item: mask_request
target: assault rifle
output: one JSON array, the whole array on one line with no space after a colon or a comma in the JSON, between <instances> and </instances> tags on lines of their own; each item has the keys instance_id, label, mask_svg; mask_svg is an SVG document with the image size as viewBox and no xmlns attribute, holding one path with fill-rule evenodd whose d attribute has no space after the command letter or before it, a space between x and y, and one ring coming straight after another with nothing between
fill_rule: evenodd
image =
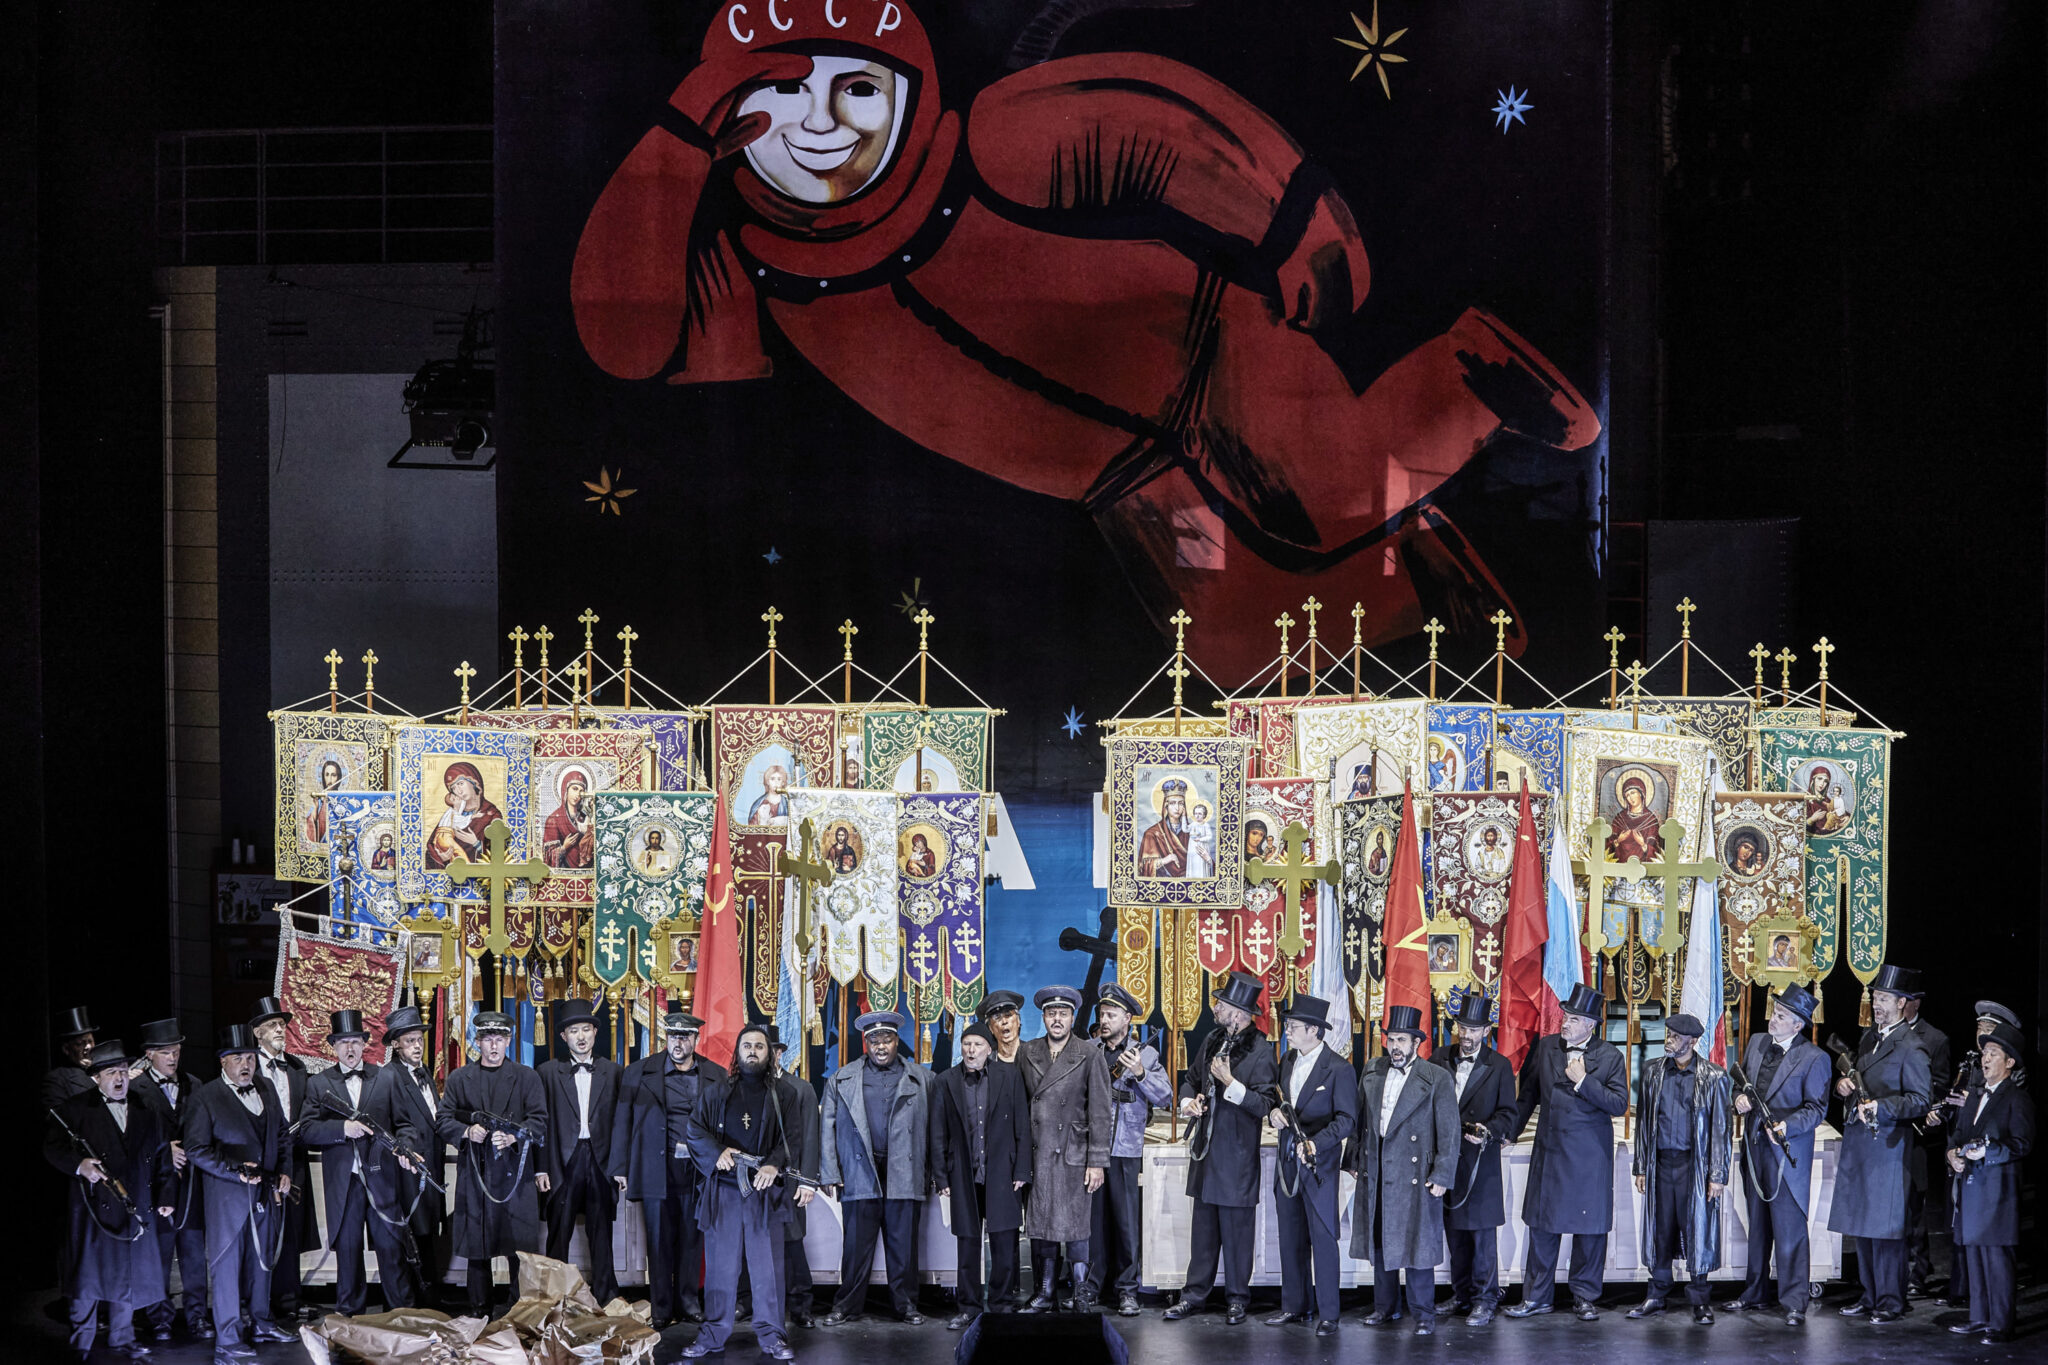
<instances>
[{"instance_id":1,"label":"assault rifle","mask_svg":"<svg viewBox=\"0 0 2048 1365\"><path fill-rule=\"evenodd\" d=\"M96 1223L110 1233L114 1230L102 1213L103 1208L124 1226L130 1221L143 1226L147 1224L130 1194L111 1168L84 1137L73 1129L53 1107L48 1112L79 1152L101 1167L104 1178L98 1182L87 1182L86 1193L88 1207ZM113 1200L113 1206L108 1205L109 1195Z\"/></svg>"},{"instance_id":2,"label":"assault rifle","mask_svg":"<svg viewBox=\"0 0 2048 1365\"><path fill-rule=\"evenodd\" d=\"M1827 1046L1835 1055L1837 1071L1853 1086L1853 1110L1860 1112L1862 1105L1875 1102L1856 1064L1854 1052L1840 1035L1830 1036ZM1873 1133L1878 1131L1877 1121L1873 1117L1867 1125Z\"/></svg>"},{"instance_id":3,"label":"assault rifle","mask_svg":"<svg viewBox=\"0 0 2048 1365\"><path fill-rule=\"evenodd\" d=\"M427 1158L403 1145L391 1134L359 1111L349 1111L331 1094L322 1094L321 1099L324 1107L332 1114L344 1120L352 1120L370 1129L371 1140L410 1167L423 1183L438 1193L445 1194L445 1187L429 1173L430 1167Z\"/></svg>"},{"instance_id":4,"label":"assault rifle","mask_svg":"<svg viewBox=\"0 0 2048 1365\"><path fill-rule=\"evenodd\" d=\"M1761 1120L1763 1132L1778 1149L1790 1168L1795 1170L1798 1166L1786 1138L1778 1131L1775 1118L1767 1102L1739 1062L1731 1058L1727 1069L1738 1094L1748 1096L1752 1109L1752 1114Z\"/></svg>"}]
</instances>

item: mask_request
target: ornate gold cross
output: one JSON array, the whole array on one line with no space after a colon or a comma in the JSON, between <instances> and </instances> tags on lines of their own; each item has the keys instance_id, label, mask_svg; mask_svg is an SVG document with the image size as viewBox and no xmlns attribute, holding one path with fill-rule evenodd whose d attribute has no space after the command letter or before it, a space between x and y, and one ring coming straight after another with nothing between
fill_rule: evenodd
<instances>
[{"instance_id":1,"label":"ornate gold cross","mask_svg":"<svg viewBox=\"0 0 2048 1365\"><path fill-rule=\"evenodd\" d=\"M844 644L843 663L843 699L846 704L852 704L853 668L852 639L860 631L848 617L837 631L842 635Z\"/></svg>"},{"instance_id":2,"label":"ornate gold cross","mask_svg":"<svg viewBox=\"0 0 2048 1365\"><path fill-rule=\"evenodd\" d=\"M523 646L526 640L531 638L522 626L513 629L507 636L508 640L514 644L514 663L515 709L523 709Z\"/></svg>"},{"instance_id":3,"label":"ornate gold cross","mask_svg":"<svg viewBox=\"0 0 2048 1365\"><path fill-rule=\"evenodd\" d=\"M919 647L919 692L918 699L920 707L926 705L928 695L927 688L928 636L929 627L936 619L927 608L921 607L919 611L912 619L919 626L920 634Z\"/></svg>"},{"instance_id":4,"label":"ornate gold cross","mask_svg":"<svg viewBox=\"0 0 2048 1365\"><path fill-rule=\"evenodd\" d=\"M791 855L786 848L778 849L776 869L779 875L796 878L799 883L799 920L795 941L800 954L807 958L816 939L812 931L812 898L815 890L829 885L833 879L833 871L822 859L814 856L816 829L811 819L807 817L798 824L800 847L798 855Z\"/></svg>"},{"instance_id":5,"label":"ornate gold cross","mask_svg":"<svg viewBox=\"0 0 2048 1365\"><path fill-rule=\"evenodd\" d=\"M594 651L594 626L602 619L591 609L586 607L582 613L575 619L584 626L586 641L586 654Z\"/></svg>"},{"instance_id":6,"label":"ornate gold cross","mask_svg":"<svg viewBox=\"0 0 2048 1365\"><path fill-rule=\"evenodd\" d=\"M1281 695L1284 699L1288 694L1289 675L1291 670L1291 653L1288 633L1295 622L1290 614L1283 612L1273 623L1280 631L1280 646L1279 659Z\"/></svg>"},{"instance_id":7,"label":"ornate gold cross","mask_svg":"<svg viewBox=\"0 0 2048 1365\"><path fill-rule=\"evenodd\" d=\"M1601 638L1609 644L1610 654L1609 670L1610 678L1610 692L1609 705L1611 710L1617 708L1618 702L1619 649L1626 637L1616 626L1611 626Z\"/></svg>"},{"instance_id":8,"label":"ornate gold cross","mask_svg":"<svg viewBox=\"0 0 2048 1365\"><path fill-rule=\"evenodd\" d=\"M1648 671L1639 660L1635 660L1625 672L1628 677L1631 703L1632 726L1639 722L1639 701L1642 695L1641 683Z\"/></svg>"},{"instance_id":9,"label":"ornate gold cross","mask_svg":"<svg viewBox=\"0 0 2048 1365\"><path fill-rule=\"evenodd\" d=\"M1780 650L1774 659L1781 665L1781 699L1783 703L1789 705L1791 698L1790 673L1792 665L1796 662L1796 654L1787 647Z\"/></svg>"},{"instance_id":10,"label":"ornate gold cross","mask_svg":"<svg viewBox=\"0 0 2048 1365\"><path fill-rule=\"evenodd\" d=\"M1607 841L1612 832L1607 820L1596 818L1587 827L1587 857L1572 859L1572 871L1588 878L1589 910L1583 941L1587 949L1596 954L1609 952L1609 943L1604 930L1605 886L1611 881L1638 881L1645 873L1639 858L1633 855L1624 863L1611 862L1607 850Z\"/></svg>"},{"instance_id":11,"label":"ornate gold cross","mask_svg":"<svg viewBox=\"0 0 2048 1365\"><path fill-rule=\"evenodd\" d=\"M1690 617L1698 608L1687 595L1674 609L1682 616L1682 639L1690 639Z\"/></svg>"},{"instance_id":12,"label":"ornate gold cross","mask_svg":"<svg viewBox=\"0 0 2048 1365\"><path fill-rule=\"evenodd\" d=\"M786 618L771 604L759 619L768 625L768 649L773 652L777 647L777 625Z\"/></svg>"},{"instance_id":13,"label":"ornate gold cross","mask_svg":"<svg viewBox=\"0 0 2048 1365\"><path fill-rule=\"evenodd\" d=\"M330 713L338 710L338 667L343 661L337 650L330 648L323 661L327 664L329 673Z\"/></svg>"},{"instance_id":14,"label":"ornate gold cross","mask_svg":"<svg viewBox=\"0 0 2048 1365\"><path fill-rule=\"evenodd\" d=\"M1362 620L1365 613L1361 603L1355 602L1350 614L1354 623L1351 664L1353 677L1352 697L1354 701L1359 700L1362 684L1360 677L1360 656L1362 652Z\"/></svg>"},{"instance_id":15,"label":"ornate gold cross","mask_svg":"<svg viewBox=\"0 0 2048 1365\"><path fill-rule=\"evenodd\" d=\"M550 678L549 667L548 644L554 637L550 629L544 625L536 630L532 638L538 642L540 650L539 667L540 703L545 708L549 703L549 684Z\"/></svg>"},{"instance_id":16,"label":"ornate gold cross","mask_svg":"<svg viewBox=\"0 0 2048 1365\"><path fill-rule=\"evenodd\" d=\"M631 650L633 642L639 638L638 634L627 624L617 635L622 645L623 704L626 709L631 710L631 691L632 665Z\"/></svg>"},{"instance_id":17,"label":"ornate gold cross","mask_svg":"<svg viewBox=\"0 0 2048 1365\"><path fill-rule=\"evenodd\" d=\"M373 649L366 652L362 659L366 669L365 696L365 711L374 711L374 666L379 661Z\"/></svg>"},{"instance_id":18,"label":"ornate gold cross","mask_svg":"<svg viewBox=\"0 0 2048 1365\"><path fill-rule=\"evenodd\" d=\"M578 661L573 661L566 671L571 683L572 724L580 725L580 708L584 698L582 687L586 677L582 663Z\"/></svg>"},{"instance_id":19,"label":"ornate gold cross","mask_svg":"<svg viewBox=\"0 0 2048 1365\"><path fill-rule=\"evenodd\" d=\"M1169 623L1176 627L1176 642L1175 647L1176 653L1185 653L1185 631L1187 626L1192 623L1193 618L1181 608L1169 619Z\"/></svg>"},{"instance_id":20,"label":"ornate gold cross","mask_svg":"<svg viewBox=\"0 0 2048 1365\"><path fill-rule=\"evenodd\" d=\"M1308 661L1309 689L1311 693L1315 690L1317 673L1317 615L1322 605L1313 595L1303 604L1308 622Z\"/></svg>"},{"instance_id":21,"label":"ornate gold cross","mask_svg":"<svg viewBox=\"0 0 2048 1365\"><path fill-rule=\"evenodd\" d=\"M469 722L470 695L469 684L476 672L466 659L452 672L460 680L461 724L467 726Z\"/></svg>"},{"instance_id":22,"label":"ornate gold cross","mask_svg":"<svg viewBox=\"0 0 2048 1365\"><path fill-rule=\"evenodd\" d=\"M1827 686L1829 678L1829 656L1837 649L1824 635L1813 647L1813 651L1819 656L1819 693L1818 704L1820 712L1820 723L1824 728L1827 724Z\"/></svg>"},{"instance_id":23,"label":"ornate gold cross","mask_svg":"<svg viewBox=\"0 0 2048 1365\"><path fill-rule=\"evenodd\" d=\"M1439 636L1447 629L1438 618L1432 617L1421 629L1429 636L1428 659L1428 683L1426 696L1429 701L1435 701L1437 674Z\"/></svg>"},{"instance_id":24,"label":"ornate gold cross","mask_svg":"<svg viewBox=\"0 0 2048 1365\"><path fill-rule=\"evenodd\" d=\"M511 942L504 928L504 912L506 891L514 881L525 880L537 883L544 881L550 874L547 864L537 858L515 863L506 857L505 850L511 832L502 819L497 819L485 828L484 836L490 852L482 863L465 860L451 863L445 870L451 881L460 882L475 880L483 883L489 893L490 911L489 928L483 937L486 950L501 957L510 950Z\"/></svg>"},{"instance_id":25,"label":"ornate gold cross","mask_svg":"<svg viewBox=\"0 0 2048 1365\"><path fill-rule=\"evenodd\" d=\"M1697 609L1687 596L1675 607L1682 617L1681 652L1681 696L1690 696L1689 674L1690 652L1690 617Z\"/></svg>"},{"instance_id":26,"label":"ornate gold cross","mask_svg":"<svg viewBox=\"0 0 2048 1365\"><path fill-rule=\"evenodd\" d=\"M1247 878L1276 883L1281 890L1285 912L1282 931L1276 945L1281 953L1291 959L1299 956L1308 945L1302 929L1303 893L1316 881L1335 883L1339 876L1338 864L1333 860L1311 865L1301 852L1310 832L1298 821L1290 822L1280 836L1287 855L1278 863L1256 858L1245 865L1244 873Z\"/></svg>"},{"instance_id":27,"label":"ornate gold cross","mask_svg":"<svg viewBox=\"0 0 2048 1365\"><path fill-rule=\"evenodd\" d=\"M1770 656L1768 649L1762 642L1758 642L1748 654L1754 660L1755 671L1754 683L1756 704L1762 705L1763 700L1763 692L1765 684L1765 664Z\"/></svg>"},{"instance_id":28,"label":"ornate gold cross","mask_svg":"<svg viewBox=\"0 0 2048 1365\"><path fill-rule=\"evenodd\" d=\"M1497 609L1488 621L1496 626L1496 675L1495 702L1496 706L1502 704L1504 679L1505 642L1505 632L1514 619L1503 610Z\"/></svg>"},{"instance_id":29,"label":"ornate gold cross","mask_svg":"<svg viewBox=\"0 0 2048 1365\"><path fill-rule=\"evenodd\" d=\"M1691 862L1681 861L1679 851L1685 831L1684 826L1676 819L1666 819L1659 827L1661 846L1659 860L1644 867L1642 874L1663 879L1664 913L1659 937L1654 945L1644 945L1654 953L1673 953L1683 945L1678 903L1681 877L1691 876L1704 880L1717 880L1722 870L1720 864L1712 858Z\"/></svg>"}]
</instances>

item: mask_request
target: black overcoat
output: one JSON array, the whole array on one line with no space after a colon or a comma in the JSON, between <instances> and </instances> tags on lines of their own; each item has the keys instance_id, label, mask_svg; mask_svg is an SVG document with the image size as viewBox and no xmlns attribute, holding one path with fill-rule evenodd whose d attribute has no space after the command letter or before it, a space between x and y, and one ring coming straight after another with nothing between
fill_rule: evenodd
<instances>
[{"instance_id":1,"label":"black overcoat","mask_svg":"<svg viewBox=\"0 0 2048 1365\"><path fill-rule=\"evenodd\" d=\"M183 1116L201 1084L200 1079L188 1072L180 1071L175 1078L179 1102L173 1106L168 1095L155 1080L153 1072L146 1066L131 1078L128 1092L130 1100L145 1103L155 1111L168 1141L182 1143ZM172 1202L175 1211L168 1221L173 1230L202 1230L204 1226L204 1206L198 1170L189 1163L183 1171L173 1171L174 1195Z\"/></svg>"},{"instance_id":2,"label":"black overcoat","mask_svg":"<svg viewBox=\"0 0 2048 1365\"><path fill-rule=\"evenodd\" d=\"M1613 1120L1628 1110L1626 1065L1619 1051L1597 1036L1586 1045L1584 1081L1575 1089L1566 1075L1566 1049L1561 1035L1546 1035L1533 1044L1520 1072L1515 1132L1519 1136L1539 1106L1542 1112L1534 1138L1523 1208L1524 1223L1532 1229L1563 1234L1606 1236L1612 1228L1615 1134Z\"/></svg>"},{"instance_id":3,"label":"black overcoat","mask_svg":"<svg viewBox=\"0 0 2048 1365\"><path fill-rule=\"evenodd\" d=\"M1033 1170L1033 1142L1029 1108L1021 1077L1015 1067L990 1065L984 1085L988 1086L985 1123L985 1224L990 1233L1015 1233L1023 1224L1024 1194L1013 1187L1021 1180L1028 1190ZM972 1132L964 1067L956 1065L937 1077L931 1110L928 1158L934 1181L949 1192L953 1228L967 1227L976 1216L972 1153Z\"/></svg>"},{"instance_id":4,"label":"black overcoat","mask_svg":"<svg viewBox=\"0 0 2048 1365\"><path fill-rule=\"evenodd\" d=\"M1950 1148L1955 1151L1982 1141L1987 1149L1983 1158L1967 1164L1965 1172L1954 1177L1956 1243L1966 1246L2016 1246L2020 1243L2019 1206L2024 1160L2030 1152L2034 1133L2034 1108L2031 1098L2010 1076L1991 1095L1980 1118L1976 1111L1984 1092L1981 1086L1970 1091L1951 1131Z\"/></svg>"},{"instance_id":5,"label":"black overcoat","mask_svg":"<svg viewBox=\"0 0 2048 1365\"><path fill-rule=\"evenodd\" d=\"M1506 1224L1503 1173L1504 1148L1513 1138L1517 1109L1515 1075L1506 1060L1488 1043L1475 1060L1458 1106L1461 1131L1456 1182L1445 1202L1445 1226L1458 1231L1492 1230ZM1457 1049L1439 1049L1429 1061L1449 1073L1455 1098ZM1462 1129L1472 1123L1484 1124L1490 1136L1484 1146L1464 1141Z\"/></svg>"},{"instance_id":6,"label":"black overcoat","mask_svg":"<svg viewBox=\"0 0 2048 1365\"><path fill-rule=\"evenodd\" d=\"M1881 1039L1877 1028L1867 1029L1858 1050L1857 1068L1877 1106L1876 1127L1844 1114L1833 1202L1828 1219L1829 1229L1842 1235L1884 1240L1906 1237L1911 1154L1915 1150L1912 1123L1929 1109L1930 1078L1929 1061L1917 1033L1902 1023ZM1844 1099L1845 1110L1853 1110L1855 1099Z\"/></svg>"},{"instance_id":7,"label":"black overcoat","mask_svg":"<svg viewBox=\"0 0 2048 1365\"><path fill-rule=\"evenodd\" d=\"M385 1127L370 1106L383 1068L364 1062L359 1102L352 1106L339 1068L330 1068L310 1077L307 1088L306 1118L300 1132L300 1144L320 1155L322 1185L331 1239L355 1178L354 1168L359 1158L362 1168L362 1177L377 1210L386 1218L400 1219L405 1209L397 1160L371 1137L348 1139L344 1134L345 1120L354 1113ZM366 1220L379 1214L365 1209Z\"/></svg>"},{"instance_id":8,"label":"black overcoat","mask_svg":"<svg viewBox=\"0 0 2048 1365\"><path fill-rule=\"evenodd\" d=\"M664 1068L669 1059L665 1050L624 1069L611 1128L612 1147L606 1170L613 1177L627 1177L626 1197L633 1200L662 1199L667 1192L668 1165L672 1150L667 1138ZM712 1084L728 1079L725 1068L699 1055L694 1064L700 1076L699 1095Z\"/></svg>"},{"instance_id":9,"label":"black overcoat","mask_svg":"<svg viewBox=\"0 0 2048 1365\"><path fill-rule=\"evenodd\" d=\"M140 1307L156 1304L166 1297L163 1267L155 1235L156 1209L174 1204L168 1137L153 1107L129 1097L125 1131L116 1123L97 1085L54 1106L66 1126L96 1153L109 1176L122 1182L140 1218L127 1218L124 1210L108 1219L112 1229L99 1223L88 1203L87 1184L81 1176L68 1180L68 1225L59 1287L68 1296ZM53 1167L68 1174L75 1173L86 1152L53 1119L46 1124L45 1156Z\"/></svg>"},{"instance_id":10,"label":"black overcoat","mask_svg":"<svg viewBox=\"0 0 2048 1365\"><path fill-rule=\"evenodd\" d=\"M289 1173L291 1153L281 1109L271 1088L260 1080L254 1084L263 1110L251 1115L223 1076L201 1086L185 1109L183 1139L189 1163L201 1173L209 1275L224 1273L237 1243L249 1254L256 1254L251 1238L276 1236L274 1212L252 1217L257 1200L268 1196L263 1186L246 1184L240 1179L243 1163L254 1163L263 1173Z\"/></svg>"},{"instance_id":11,"label":"black overcoat","mask_svg":"<svg viewBox=\"0 0 2048 1365\"><path fill-rule=\"evenodd\" d=\"M1209 1113L1189 1124L1189 1159L1186 1193L1192 1198L1223 1207L1256 1207L1259 1202L1262 1126L1273 1105L1271 1089L1277 1082L1278 1071L1273 1049L1255 1027L1247 1026L1233 1047L1232 1074L1245 1088L1241 1101L1232 1104L1225 1098L1226 1088L1209 1076L1210 1061L1226 1036L1221 1026L1214 1027L1199 1045L1179 1085L1180 1098L1209 1097Z\"/></svg>"},{"instance_id":12,"label":"black overcoat","mask_svg":"<svg viewBox=\"0 0 2048 1365\"><path fill-rule=\"evenodd\" d=\"M1443 1196L1432 1195L1426 1187L1433 1184L1449 1190L1455 1178L1460 1139L1453 1079L1439 1068L1415 1061L1395 1103L1383 1136L1377 1122L1392 1061L1383 1055L1367 1065L1359 1089L1359 1141L1354 1144L1352 1167L1358 1178L1354 1190L1351 1255L1385 1269L1430 1269L1442 1261L1444 1250ZM1381 1246L1374 1247L1375 1218Z\"/></svg>"},{"instance_id":13,"label":"black overcoat","mask_svg":"<svg viewBox=\"0 0 2048 1365\"><path fill-rule=\"evenodd\" d=\"M387 1061L379 1070L364 1100L365 1115L427 1161L427 1173L447 1187L447 1148L438 1131L436 1119L405 1063L395 1059ZM411 1209L410 1226L415 1234L432 1235L444 1217L445 1199L429 1188L422 1196L420 1176L400 1168L396 1171L399 1210ZM430 1068L420 1068L426 1085L434 1091L437 1105L440 1097Z\"/></svg>"},{"instance_id":14,"label":"black overcoat","mask_svg":"<svg viewBox=\"0 0 2048 1365\"><path fill-rule=\"evenodd\" d=\"M532 1069L509 1061L494 1069L476 1063L463 1066L450 1073L437 1123L440 1136L456 1148L456 1176L452 1250L467 1260L541 1250L542 1243L535 1176L550 1123L542 1084ZM476 1111L486 1111L525 1127L541 1139L529 1152L518 1141L500 1151L488 1137L481 1143L470 1143L464 1135Z\"/></svg>"}]
</instances>

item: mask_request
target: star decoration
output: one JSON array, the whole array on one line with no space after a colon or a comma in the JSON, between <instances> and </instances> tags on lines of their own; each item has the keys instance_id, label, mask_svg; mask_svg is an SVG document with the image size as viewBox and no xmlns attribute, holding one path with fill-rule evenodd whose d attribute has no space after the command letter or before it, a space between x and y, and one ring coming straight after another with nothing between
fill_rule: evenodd
<instances>
[{"instance_id":1,"label":"star decoration","mask_svg":"<svg viewBox=\"0 0 2048 1365\"><path fill-rule=\"evenodd\" d=\"M1508 130L1509 125L1514 122L1526 123L1525 113L1534 107L1527 100L1528 90L1517 92L1512 83L1507 92L1496 92L1500 100L1493 108L1497 123L1504 135Z\"/></svg>"},{"instance_id":2,"label":"star decoration","mask_svg":"<svg viewBox=\"0 0 2048 1365\"><path fill-rule=\"evenodd\" d=\"M922 579L914 578L912 588L901 594L897 609L906 616L913 616L919 609L929 605L921 587Z\"/></svg>"},{"instance_id":3,"label":"star decoration","mask_svg":"<svg viewBox=\"0 0 2048 1365\"><path fill-rule=\"evenodd\" d=\"M1069 707L1061 726L1071 738L1076 738L1081 734L1084 728L1083 720L1077 708Z\"/></svg>"},{"instance_id":4,"label":"star decoration","mask_svg":"<svg viewBox=\"0 0 2048 1365\"><path fill-rule=\"evenodd\" d=\"M772 544L770 550L761 557L772 566L778 564L784 557L780 555L777 549Z\"/></svg>"},{"instance_id":5,"label":"star decoration","mask_svg":"<svg viewBox=\"0 0 2048 1365\"><path fill-rule=\"evenodd\" d=\"M1406 28L1394 31L1383 38L1379 36L1378 0L1374 0L1372 21L1369 25L1352 12L1350 16L1359 35L1358 39L1339 37L1334 40L1362 53L1349 79L1353 80L1369 68L1377 75L1385 96L1391 100L1391 90L1386 68L1388 64L1403 64L1409 59L1386 50L1406 32Z\"/></svg>"},{"instance_id":6,"label":"star decoration","mask_svg":"<svg viewBox=\"0 0 2048 1365\"><path fill-rule=\"evenodd\" d=\"M601 465L599 481L583 481L583 486L590 490L593 496L587 497L585 501L599 504L600 516L608 511L615 515L622 515L621 500L634 494L637 489L614 486L614 479L623 475L623 468L615 474Z\"/></svg>"}]
</instances>

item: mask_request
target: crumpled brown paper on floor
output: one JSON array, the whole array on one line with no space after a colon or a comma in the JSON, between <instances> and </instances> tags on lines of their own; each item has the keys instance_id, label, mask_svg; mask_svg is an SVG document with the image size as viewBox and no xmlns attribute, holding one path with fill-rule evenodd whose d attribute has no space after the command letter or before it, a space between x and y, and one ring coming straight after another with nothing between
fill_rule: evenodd
<instances>
[{"instance_id":1,"label":"crumpled brown paper on floor","mask_svg":"<svg viewBox=\"0 0 2048 1365\"><path fill-rule=\"evenodd\" d=\"M661 1337L649 1324L649 1305L617 1298L600 1309L576 1267L528 1252L520 1256L520 1298L503 1317L488 1323L476 1317L451 1317L431 1309L415 1308L351 1317L334 1314L300 1329L302 1340L315 1365L490 1365L649 1365Z\"/></svg>"}]
</instances>

